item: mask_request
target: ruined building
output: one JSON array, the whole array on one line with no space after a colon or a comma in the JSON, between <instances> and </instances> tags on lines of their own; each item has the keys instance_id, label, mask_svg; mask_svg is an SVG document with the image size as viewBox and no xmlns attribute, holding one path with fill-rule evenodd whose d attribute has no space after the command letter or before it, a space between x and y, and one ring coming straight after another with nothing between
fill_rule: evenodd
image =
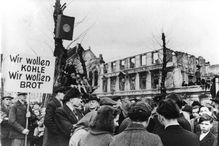
<instances>
[{"instance_id":1,"label":"ruined building","mask_svg":"<svg viewBox=\"0 0 219 146\"><path fill-rule=\"evenodd\" d=\"M109 96L107 97L113 96L138 97L152 97L152 96L160 93L160 88L162 68L163 52L163 48L158 50L149 52L121 59L106 63L100 65L100 71L98 81L98 88L95 92L99 97ZM211 63L205 61L204 57L196 57L192 55L182 52L174 51L167 48L167 75L165 84L167 89L167 93L174 92L180 94L187 94L196 95L202 93L200 92L209 91L210 85L210 79L207 74L206 69Z\"/></svg>"}]
</instances>

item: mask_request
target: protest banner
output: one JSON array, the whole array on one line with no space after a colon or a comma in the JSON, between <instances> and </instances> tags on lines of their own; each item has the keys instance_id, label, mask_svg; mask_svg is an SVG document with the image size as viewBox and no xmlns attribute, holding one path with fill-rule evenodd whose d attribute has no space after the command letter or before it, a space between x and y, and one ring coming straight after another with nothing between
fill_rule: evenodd
<instances>
[{"instance_id":1,"label":"protest banner","mask_svg":"<svg viewBox=\"0 0 219 146\"><path fill-rule=\"evenodd\" d=\"M54 74L55 62L55 58L53 57L35 56L20 54L4 54L3 57L3 76L5 80L4 86L4 90L7 91L20 92L41 93L52 93L53 87Z\"/></svg>"}]
</instances>

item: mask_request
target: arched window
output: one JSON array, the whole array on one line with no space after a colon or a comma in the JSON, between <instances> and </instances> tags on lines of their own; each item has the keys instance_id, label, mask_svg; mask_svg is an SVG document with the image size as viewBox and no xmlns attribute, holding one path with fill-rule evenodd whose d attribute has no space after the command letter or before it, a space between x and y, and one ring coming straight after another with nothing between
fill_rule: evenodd
<instances>
[{"instance_id":1,"label":"arched window","mask_svg":"<svg viewBox=\"0 0 219 146\"><path fill-rule=\"evenodd\" d=\"M98 71L96 69L94 72L94 86L97 86L98 84Z\"/></svg>"},{"instance_id":2,"label":"arched window","mask_svg":"<svg viewBox=\"0 0 219 146\"><path fill-rule=\"evenodd\" d=\"M91 86L92 86L93 76L93 75L92 71L89 71L89 80L88 81Z\"/></svg>"}]
</instances>

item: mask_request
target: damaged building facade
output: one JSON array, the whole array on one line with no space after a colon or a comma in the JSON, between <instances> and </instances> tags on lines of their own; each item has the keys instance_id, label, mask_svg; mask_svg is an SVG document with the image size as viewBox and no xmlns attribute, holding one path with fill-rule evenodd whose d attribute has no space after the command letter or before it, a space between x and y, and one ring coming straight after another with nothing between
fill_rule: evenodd
<instances>
[{"instance_id":1,"label":"damaged building facade","mask_svg":"<svg viewBox=\"0 0 219 146\"><path fill-rule=\"evenodd\" d=\"M74 85L83 87L86 93L91 93L98 88L98 80L100 73L100 66L104 63L105 63L101 54L100 53L98 58L92 51L90 47L88 48L90 49L85 49L80 45L82 44L77 44L76 46L68 50L68 54L66 62L67 65L66 66L65 72L70 75L72 76L66 80L70 82L70 83L66 85Z\"/></svg>"},{"instance_id":2,"label":"damaged building facade","mask_svg":"<svg viewBox=\"0 0 219 146\"><path fill-rule=\"evenodd\" d=\"M98 81L98 88L95 92L99 97L110 96L136 97L151 97L155 95L160 93L160 87L162 71L163 49L157 50L117 60L100 65L100 71ZM184 95L185 93L190 95L195 96L203 92L209 91L210 85L210 79L208 76L206 71L210 63L205 61L204 57L199 57L197 58L193 55L182 52L174 51L167 48L167 75L165 85L167 89L167 94L172 92ZM204 81L206 85L209 84L209 87L203 88L204 84L203 83Z\"/></svg>"}]
</instances>

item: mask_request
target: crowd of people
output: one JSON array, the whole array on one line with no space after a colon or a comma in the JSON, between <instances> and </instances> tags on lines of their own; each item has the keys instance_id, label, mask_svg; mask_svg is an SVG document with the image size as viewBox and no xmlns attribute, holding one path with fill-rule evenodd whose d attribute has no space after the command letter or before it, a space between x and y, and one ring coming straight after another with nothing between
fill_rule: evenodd
<instances>
[{"instance_id":1,"label":"crowd of people","mask_svg":"<svg viewBox=\"0 0 219 146\"><path fill-rule=\"evenodd\" d=\"M151 98L123 98L118 96L98 98L95 94L83 94L76 88L60 86L54 89L54 93L53 97L48 103L45 109L39 103L27 104L27 93L17 93L16 102L12 103L13 96L6 96L1 98L1 142L2 146L24 146L26 142L26 146L129 146L217 146L219 110L218 112L219 96L214 100L210 100L208 96L200 95L199 100L191 101L181 98L181 96L173 93L165 95L161 94Z\"/></svg>"}]
</instances>

